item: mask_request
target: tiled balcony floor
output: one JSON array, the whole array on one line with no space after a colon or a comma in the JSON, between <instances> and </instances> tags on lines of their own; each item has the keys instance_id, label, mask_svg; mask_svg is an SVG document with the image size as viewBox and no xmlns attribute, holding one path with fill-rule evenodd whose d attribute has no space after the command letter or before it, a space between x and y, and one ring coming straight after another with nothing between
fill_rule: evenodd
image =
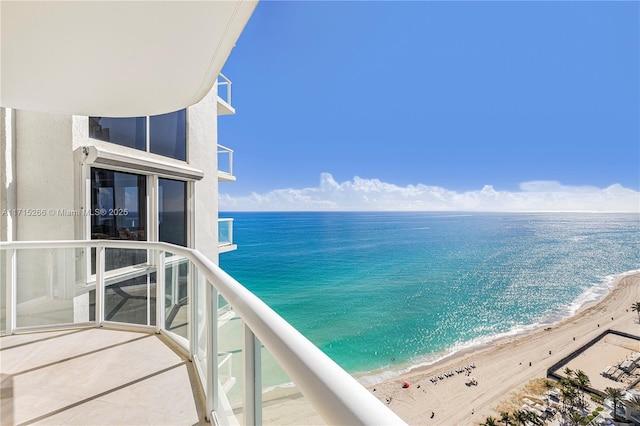
<instances>
[{"instance_id":1,"label":"tiled balcony floor","mask_svg":"<svg viewBox=\"0 0 640 426\"><path fill-rule=\"evenodd\" d=\"M186 425L205 424L202 395L195 384L193 367L186 357L166 344L164 338L158 335L96 328L15 335L0 338L0 371L2 383L0 421L2 425L59 424L80 425Z\"/></svg>"}]
</instances>

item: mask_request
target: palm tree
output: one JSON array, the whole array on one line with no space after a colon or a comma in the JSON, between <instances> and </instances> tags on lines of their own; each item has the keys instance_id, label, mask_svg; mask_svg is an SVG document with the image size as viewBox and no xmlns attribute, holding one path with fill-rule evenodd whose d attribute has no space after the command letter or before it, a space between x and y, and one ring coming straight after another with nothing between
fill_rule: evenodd
<instances>
[{"instance_id":1,"label":"palm tree","mask_svg":"<svg viewBox=\"0 0 640 426\"><path fill-rule=\"evenodd\" d=\"M527 420L534 425L538 426L542 426L544 422L542 420L538 415L530 411L526 411Z\"/></svg>"},{"instance_id":2,"label":"palm tree","mask_svg":"<svg viewBox=\"0 0 640 426\"><path fill-rule=\"evenodd\" d=\"M638 314L638 319L640 323L640 301L636 301L631 307L631 310L634 311L636 311Z\"/></svg>"},{"instance_id":3,"label":"palm tree","mask_svg":"<svg viewBox=\"0 0 640 426\"><path fill-rule=\"evenodd\" d=\"M565 386L561 391L562 398L563 404L572 408L573 408L575 404L575 400L577 396L577 392L575 387L573 386Z\"/></svg>"},{"instance_id":4,"label":"palm tree","mask_svg":"<svg viewBox=\"0 0 640 426\"><path fill-rule=\"evenodd\" d=\"M590 385L590 380L584 371L580 370L575 370L575 377L576 383L581 392L581 405L583 408L586 406L585 395L586 388Z\"/></svg>"},{"instance_id":5,"label":"palm tree","mask_svg":"<svg viewBox=\"0 0 640 426\"><path fill-rule=\"evenodd\" d=\"M622 403L630 409L634 411L640 412L640 395L634 395L633 397L628 400Z\"/></svg>"},{"instance_id":6,"label":"palm tree","mask_svg":"<svg viewBox=\"0 0 640 426\"><path fill-rule=\"evenodd\" d=\"M512 420L512 418L509 412L502 412L501 415L501 421L503 422L504 426L509 426L513 425Z\"/></svg>"},{"instance_id":7,"label":"palm tree","mask_svg":"<svg viewBox=\"0 0 640 426\"><path fill-rule=\"evenodd\" d=\"M612 399L613 405L613 411L614 421L617 420L617 407L618 403L622 398L623 395L621 390L616 388L607 387L605 390L606 395L611 399Z\"/></svg>"},{"instance_id":8,"label":"palm tree","mask_svg":"<svg viewBox=\"0 0 640 426\"><path fill-rule=\"evenodd\" d=\"M485 426L498 426L497 423L496 419L495 419L491 416L488 416L483 424Z\"/></svg>"},{"instance_id":9,"label":"palm tree","mask_svg":"<svg viewBox=\"0 0 640 426\"><path fill-rule=\"evenodd\" d=\"M564 370L564 372L567 378L570 379L572 378L574 371L568 367L567 366Z\"/></svg>"},{"instance_id":10,"label":"palm tree","mask_svg":"<svg viewBox=\"0 0 640 426\"><path fill-rule=\"evenodd\" d=\"M528 421L528 417L527 412L526 412L522 410L517 410L513 413L513 417L516 422L516 424L524 426L527 422Z\"/></svg>"},{"instance_id":11,"label":"palm tree","mask_svg":"<svg viewBox=\"0 0 640 426\"><path fill-rule=\"evenodd\" d=\"M569 418L570 424L574 426L578 426L582 424L583 420L583 418L580 413L576 412L573 412L570 416Z\"/></svg>"}]
</instances>

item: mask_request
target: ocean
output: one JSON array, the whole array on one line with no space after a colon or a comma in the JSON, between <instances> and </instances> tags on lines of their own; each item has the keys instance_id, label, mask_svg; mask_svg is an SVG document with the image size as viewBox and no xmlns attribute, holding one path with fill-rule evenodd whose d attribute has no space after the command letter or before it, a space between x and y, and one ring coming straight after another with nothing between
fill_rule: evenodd
<instances>
[{"instance_id":1,"label":"ocean","mask_svg":"<svg viewBox=\"0 0 640 426\"><path fill-rule=\"evenodd\" d=\"M640 269L640 216L636 214L556 213L527 214L376 212L275 212L263 213L233 212L219 215L234 218L234 240L239 249L220 255L220 266L257 295L348 372L374 382L417 366L431 363L455 351L556 322L571 315L581 306L606 294L616 275Z\"/></svg>"}]
</instances>

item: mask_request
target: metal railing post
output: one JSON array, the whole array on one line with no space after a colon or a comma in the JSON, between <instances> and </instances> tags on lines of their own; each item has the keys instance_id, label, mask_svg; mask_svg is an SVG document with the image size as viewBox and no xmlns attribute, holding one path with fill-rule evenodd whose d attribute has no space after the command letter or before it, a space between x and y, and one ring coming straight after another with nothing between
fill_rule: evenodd
<instances>
[{"instance_id":1,"label":"metal railing post","mask_svg":"<svg viewBox=\"0 0 640 426\"><path fill-rule=\"evenodd\" d=\"M244 380L243 394L244 416L244 424L250 426L257 426L262 424L262 394L261 371L261 344L247 324L243 324L243 346Z\"/></svg>"},{"instance_id":2,"label":"metal railing post","mask_svg":"<svg viewBox=\"0 0 640 426\"><path fill-rule=\"evenodd\" d=\"M165 252L162 250L156 250L156 333L159 333L164 328L165 316Z\"/></svg>"},{"instance_id":3,"label":"metal railing post","mask_svg":"<svg viewBox=\"0 0 640 426\"><path fill-rule=\"evenodd\" d=\"M17 280L16 276L17 272L17 266L16 249L7 249L6 252L6 300L5 299L6 307L6 333L9 335L14 334L16 326L17 316L16 308L17 310Z\"/></svg>"},{"instance_id":4,"label":"metal railing post","mask_svg":"<svg viewBox=\"0 0 640 426\"><path fill-rule=\"evenodd\" d=\"M96 282L95 293L95 316L96 326L99 327L103 326L104 320L104 302L105 282L104 278L105 272L105 247L97 246L96 249Z\"/></svg>"},{"instance_id":5,"label":"metal railing post","mask_svg":"<svg viewBox=\"0 0 640 426\"><path fill-rule=\"evenodd\" d=\"M206 328L207 343L206 354L207 376L206 395L206 401L207 417L218 410L218 401L219 399L218 392L221 391L218 386L219 380L218 350L218 293L210 282L205 279L205 293L206 319L207 323Z\"/></svg>"},{"instance_id":6,"label":"metal railing post","mask_svg":"<svg viewBox=\"0 0 640 426\"><path fill-rule=\"evenodd\" d=\"M195 275L194 266L191 261L188 261L187 266L187 318L189 318L187 326L187 333L189 345L189 358L192 362L197 349L196 345L197 341L197 329L196 324L197 310L194 305L195 283Z\"/></svg>"}]
</instances>

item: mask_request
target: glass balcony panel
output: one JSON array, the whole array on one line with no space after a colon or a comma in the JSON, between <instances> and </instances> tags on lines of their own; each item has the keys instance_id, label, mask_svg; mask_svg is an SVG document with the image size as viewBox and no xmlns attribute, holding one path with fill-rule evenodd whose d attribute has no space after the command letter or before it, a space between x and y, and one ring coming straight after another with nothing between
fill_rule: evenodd
<instances>
[{"instance_id":1,"label":"glass balcony panel","mask_svg":"<svg viewBox=\"0 0 640 426\"><path fill-rule=\"evenodd\" d=\"M128 267L136 267L141 268L145 266L148 262L147 250L126 249L114 248L105 248L105 271L107 272Z\"/></svg>"},{"instance_id":2,"label":"glass balcony panel","mask_svg":"<svg viewBox=\"0 0 640 426\"><path fill-rule=\"evenodd\" d=\"M194 339L195 356L194 361L197 365L197 370L199 374L205 393L208 393L207 370L207 345L209 337L207 334L208 327L207 314L206 286L208 285L204 276L198 269L194 268L194 284L193 305L195 310Z\"/></svg>"},{"instance_id":3,"label":"glass balcony panel","mask_svg":"<svg viewBox=\"0 0 640 426\"><path fill-rule=\"evenodd\" d=\"M175 255L168 256L171 254L167 252L165 262L165 329L170 332L174 333L183 338L188 340L189 310L188 286L189 270L189 261L182 257Z\"/></svg>"},{"instance_id":4,"label":"glass balcony panel","mask_svg":"<svg viewBox=\"0 0 640 426\"><path fill-rule=\"evenodd\" d=\"M142 325L155 325L155 310L156 300L155 296L156 276L155 272L109 284L105 289L105 321L110 321Z\"/></svg>"},{"instance_id":5,"label":"glass balcony panel","mask_svg":"<svg viewBox=\"0 0 640 426\"><path fill-rule=\"evenodd\" d=\"M85 261L84 250L69 248L67 249L25 249L16 251L16 279L19 284L16 289L17 304L16 309L16 327L50 326L57 325L82 323L90 321L90 301L89 288L86 282L85 274L81 273L78 264ZM6 265L2 268L3 276L3 291L6 291Z\"/></svg>"},{"instance_id":6,"label":"glass balcony panel","mask_svg":"<svg viewBox=\"0 0 640 426\"><path fill-rule=\"evenodd\" d=\"M232 231L233 219L222 219L222 218L218 220L218 239L219 245L229 245L233 243L232 238Z\"/></svg>"},{"instance_id":7,"label":"glass balcony panel","mask_svg":"<svg viewBox=\"0 0 640 426\"><path fill-rule=\"evenodd\" d=\"M156 296L156 267L145 262L148 257L147 250L119 249L107 249L105 251L105 258L118 259L117 268L107 269L104 275L105 284L104 297L104 321L110 321L141 325L155 325ZM112 266L116 265L107 261L105 266Z\"/></svg>"},{"instance_id":8,"label":"glass balcony panel","mask_svg":"<svg viewBox=\"0 0 640 426\"><path fill-rule=\"evenodd\" d=\"M266 348L262 346L261 351L262 412L262 424L295 425L322 425L326 424L313 407L291 380Z\"/></svg>"},{"instance_id":9,"label":"glass balcony panel","mask_svg":"<svg viewBox=\"0 0 640 426\"><path fill-rule=\"evenodd\" d=\"M222 424L246 424L243 420L243 394L242 390L243 374L242 331L243 323L229 304L222 296L218 295L218 373L219 379L218 384L219 394L217 415Z\"/></svg>"}]
</instances>

